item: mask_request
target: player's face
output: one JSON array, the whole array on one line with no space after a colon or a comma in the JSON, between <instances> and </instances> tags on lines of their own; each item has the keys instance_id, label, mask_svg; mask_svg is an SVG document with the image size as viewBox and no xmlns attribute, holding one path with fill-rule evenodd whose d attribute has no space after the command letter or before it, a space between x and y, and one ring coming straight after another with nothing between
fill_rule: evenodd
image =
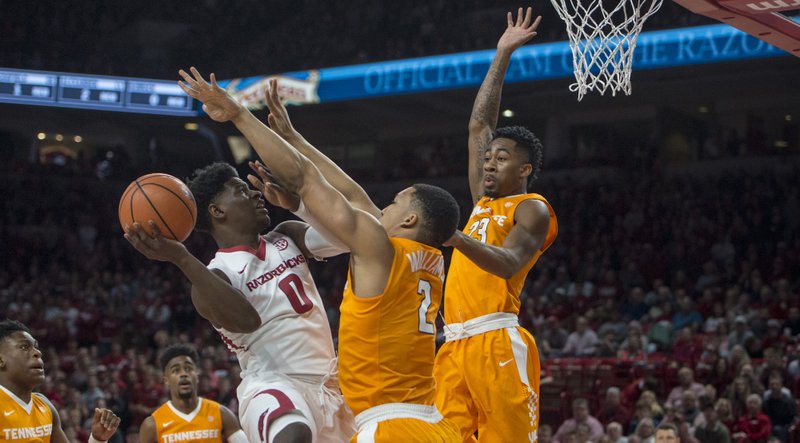
<instances>
[{"instance_id":1,"label":"player's face","mask_svg":"<svg viewBox=\"0 0 800 443\"><path fill-rule=\"evenodd\" d=\"M262 231L270 226L270 219L261 192L250 188L244 181L237 177L233 177L225 183L225 190L216 197L214 202L225 214L227 223L232 223L247 231L252 230Z\"/></svg>"},{"instance_id":2,"label":"player's face","mask_svg":"<svg viewBox=\"0 0 800 443\"><path fill-rule=\"evenodd\" d=\"M197 396L198 376L197 369L195 363L190 357L181 355L171 359L166 366L164 377L170 392L171 399L189 399Z\"/></svg>"},{"instance_id":3,"label":"player's face","mask_svg":"<svg viewBox=\"0 0 800 443\"><path fill-rule=\"evenodd\" d=\"M381 223L390 236L397 232L398 228L402 226L407 222L413 200L413 194L416 190L412 187L409 187L397 194L391 203L382 210Z\"/></svg>"},{"instance_id":4,"label":"player's face","mask_svg":"<svg viewBox=\"0 0 800 443\"><path fill-rule=\"evenodd\" d=\"M497 138L492 141L484 154L483 165L483 184L485 196L494 197L501 197L518 193L521 183L525 182L531 171L531 165L524 154L516 148L516 141L505 138Z\"/></svg>"},{"instance_id":5,"label":"player's face","mask_svg":"<svg viewBox=\"0 0 800 443\"><path fill-rule=\"evenodd\" d=\"M23 386L34 388L45 381L44 365L41 352L38 348L38 343L29 333L22 331L15 331L0 342L0 358L2 371L7 373L11 378Z\"/></svg>"}]
</instances>

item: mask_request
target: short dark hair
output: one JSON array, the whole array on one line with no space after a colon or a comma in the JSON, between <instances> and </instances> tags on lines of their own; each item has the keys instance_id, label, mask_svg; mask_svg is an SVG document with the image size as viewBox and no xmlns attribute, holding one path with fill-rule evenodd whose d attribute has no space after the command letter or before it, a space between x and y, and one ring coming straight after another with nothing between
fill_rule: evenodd
<instances>
[{"instance_id":1,"label":"short dark hair","mask_svg":"<svg viewBox=\"0 0 800 443\"><path fill-rule=\"evenodd\" d=\"M235 168L226 163L220 162L216 162L205 167L194 171L193 177L187 180L188 186L195 198L198 210L196 229L205 232L210 232L212 228L211 221L208 212L208 206L215 197L224 190L224 185L232 178L239 177L238 173Z\"/></svg>"},{"instance_id":2,"label":"short dark hair","mask_svg":"<svg viewBox=\"0 0 800 443\"><path fill-rule=\"evenodd\" d=\"M30 334L32 333L27 326L20 322L15 320L6 319L0 322L0 340L2 340L14 333L19 331L26 332Z\"/></svg>"},{"instance_id":3,"label":"short dark hair","mask_svg":"<svg viewBox=\"0 0 800 443\"><path fill-rule=\"evenodd\" d=\"M167 347L161 354L159 360L162 370L162 372L166 370L169 362L174 358L180 356L188 356L197 366L199 363L199 356L196 349L193 346L185 344L178 344Z\"/></svg>"},{"instance_id":4,"label":"short dark hair","mask_svg":"<svg viewBox=\"0 0 800 443\"><path fill-rule=\"evenodd\" d=\"M504 138L512 140L516 142L516 148L520 150L526 154L527 160L532 166L532 171L528 179L528 185L537 178L542 166L543 152L543 147L541 141L533 132L526 128L521 126L504 127L497 128L492 135L492 140L499 138Z\"/></svg>"},{"instance_id":5,"label":"short dark hair","mask_svg":"<svg viewBox=\"0 0 800 443\"><path fill-rule=\"evenodd\" d=\"M655 432L657 433L660 430L668 431L672 431L676 437L679 434L677 426L671 423L662 423L656 428Z\"/></svg>"},{"instance_id":6,"label":"short dark hair","mask_svg":"<svg viewBox=\"0 0 800 443\"><path fill-rule=\"evenodd\" d=\"M453 235L458 228L459 218L459 207L455 199L448 191L436 186L425 184L414 184L413 187L415 191L413 195L412 206L421 209L422 215L422 242L435 247L439 247Z\"/></svg>"}]
</instances>

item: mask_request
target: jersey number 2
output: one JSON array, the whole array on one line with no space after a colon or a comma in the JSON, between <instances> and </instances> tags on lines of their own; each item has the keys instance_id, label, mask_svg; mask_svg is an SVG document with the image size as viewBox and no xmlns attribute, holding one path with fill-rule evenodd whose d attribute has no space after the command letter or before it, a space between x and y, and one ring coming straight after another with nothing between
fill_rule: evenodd
<instances>
[{"instance_id":1,"label":"jersey number 2","mask_svg":"<svg viewBox=\"0 0 800 443\"><path fill-rule=\"evenodd\" d=\"M309 311L313 308L313 303L306 294L301 280L297 274L289 274L278 283L278 286L286 296L295 311L299 314L303 314Z\"/></svg>"},{"instance_id":2,"label":"jersey number 2","mask_svg":"<svg viewBox=\"0 0 800 443\"><path fill-rule=\"evenodd\" d=\"M431 292L432 288L430 282L423 280L419 280L418 287L418 293L424 296L418 311L419 321L419 332L430 334L435 334L435 327L433 323L429 322L427 318L428 310L431 304Z\"/></svg>"}]
</instances>

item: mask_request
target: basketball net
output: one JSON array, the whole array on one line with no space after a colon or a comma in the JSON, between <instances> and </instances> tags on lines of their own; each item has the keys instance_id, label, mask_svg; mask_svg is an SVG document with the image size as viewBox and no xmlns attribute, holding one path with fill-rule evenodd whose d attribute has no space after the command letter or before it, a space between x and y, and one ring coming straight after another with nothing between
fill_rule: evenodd
<instances>
[{"instance_id":1,"label":"basketball net","mask_svg":"<svg viewBox=\"0 0 800 443\"><path fill-rule=\"evenodd\" d=\"M573 65L576 82L570 85L569 89L573 92L577 91L579 102L588 91L596 91L603 95L608 89L614 97L619 90L630 96L633 55L639 34L646 19L659 10L663 0L604 0L589 0L551 0L559 15L566 24L573 60Z\"/></svg>"}]
</instances>

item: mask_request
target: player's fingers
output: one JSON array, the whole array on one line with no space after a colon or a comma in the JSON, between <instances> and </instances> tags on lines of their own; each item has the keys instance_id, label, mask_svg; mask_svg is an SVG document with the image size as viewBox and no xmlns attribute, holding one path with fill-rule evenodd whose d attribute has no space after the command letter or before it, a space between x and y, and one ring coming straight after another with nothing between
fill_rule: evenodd
<instances>
[{"instance_id":1,"label":"player's fingers","mask_svg":"<svg viewBox=\"0 0 800 443\"><path fill-rule=\"evenodd\" d=\"M154 237L155 240L160 241L163 237L163 235L160 229L156 223L152 220L150 220L149 223L151 227Z\"/></svg>"},{"instance_id":2,"label":"player's fingers","mask_svg":"<svg viewBox=\"0 0 800 443\"><path fill-rule=\"evenodd\" d=\"M247 177L248 181L256 188L260 190L266 189L265 188L265 184L255 176L251 174L248 174Z\"/></svg>"},{"instance_id":3,"label":"player's fingers","mask_svg":"<svg viewBox=\"0 0 800 443\"><path fill-rule=\"evenodd\" d=\"M535 34L536 34L536 28L537 30L540 23L542 18L541 16L537 16L537 17L532 24L527 29Z\"/></svg>"},{"instance_id":4,"label":"player's fingers","mask_svg":"<svg viewBox=\"0 0 800 443\"><path fill-rule=\"evenodd\" d=\"M178 73L187 83L191 85L191 84L195 83L195 81L185 70L181 69L180 69Z\"/></svg>"},{"instance_id":5,"label":"player's fingers","mask_svg":"<svg viewBox=\"0 0 800 443\"><path fill-rule=\"evenodd\" d=\"M508 27L512 27L513 25L513 15L511 11L507 12L507 25Z\"/></svg>"},{"instance_id":6,"label":"player's fingers","mask_svg":"<svg viewBox=\"0 0 800 443\"><path fill-rule=\"evenodd\" d=\"M197 94L199 93L181 81L178 81L178 84L184 92L188 95L193 98L197 98L199 94Z\"/></svg>"},{"instance_id":7,"label":"player's fingers","mask_svg":"<svg viewBox=\"0 0 800 443\"><path fill-rule=\"evenodd\" d=\"M212 88L218 88L217 82L216 79L215 74L212 72L210 75L210 81Z\"/></svg>"},{"instance_id":8,"label":"player's fingers","mask_svg":"<svg viewBox=\"0 0 800 443\"><path fill-rule=\"evenodd\" d=\"M525 12L524 19L522 25L522 26L526 28L530 25L532 17L532 7L528 7Z\"/></svg>"},{"instance_id":9,"label":"player's fingers","mask_svg":"<svg viewBox=\"0 0 800 443\"><path fill-rule=\"evenodd\" d=\"M194 67L190 67L190 70L197 82L203 85L208 85L208 83L204 78L200 72Z\"/></svg>"},{"instance_id":10,"label":"player's fingers","mask_svg":"<svg viewBox=\"0 0 800 443\"><path fill-rule=\"evenodd\" d=\"M515 26L520 26L522 22L523 18L523 9L521 6L518 10Z\"/></svg>"}]
</instances>

